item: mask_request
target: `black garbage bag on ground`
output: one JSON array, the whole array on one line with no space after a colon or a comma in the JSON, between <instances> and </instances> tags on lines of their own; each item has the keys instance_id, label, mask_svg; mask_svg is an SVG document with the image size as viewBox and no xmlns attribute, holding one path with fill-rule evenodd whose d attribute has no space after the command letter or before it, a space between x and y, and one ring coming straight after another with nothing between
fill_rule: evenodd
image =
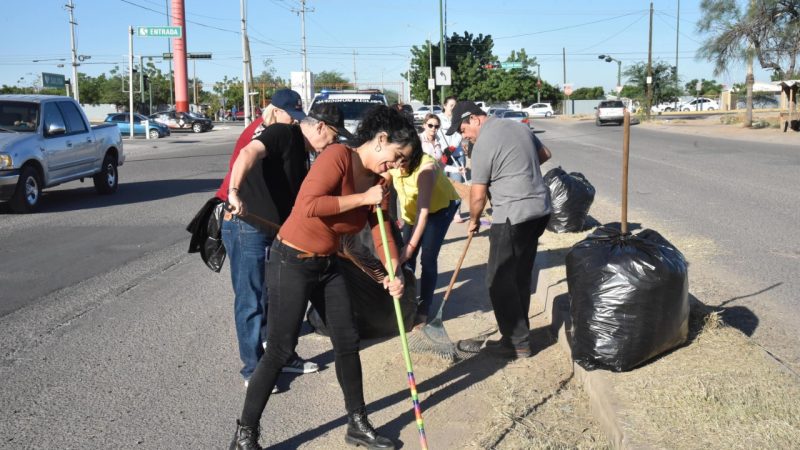
<instances>
[{"instance_id":1,"label":"black garbage bag on ground","mask_svg":"<svg viewBox=\"0 0 800 450\"><path fill-rule=\"evenodd\" d=\"M571 299L570 311L572 322L572 358L586 369L604 368L619 372L629 370L664 352L684 343L687 339L689 313L687 264L681 252L654 230L644 230L635 235L621 234L619 230L601 227L571 249L566 258L568 288Z\"/></svg>"},{"instance_id":2,"label":"black garbage bag on ground","mask_svg":"<svg viewBox=\"0 0 800 450\"><path fill-rule=\"evenodd\" d=\"M361 338L374 338L389 337L399 335L397 321L392 298L383 287L382 282L387 273L380 259L376 257L370 231L367 229L356 236L343 236L339 256L340 270L346 280L356 322ZM411 330L417 309L416 296L416 278L411 270L404 268L404 293L400 301L401 310L406 332ZM307 314L308 321L318 334L329 335L324 319L324 311L317 311L312 305ZM394 236L397 242L402 242L399 232L393 225Z\"/></svg>"},{"instance_id":3,"label":"black garbage bag on ground","mask_svg":"<svg viewBox=\"0 0 800 450\"><path fill-rule=\"evenodd\" d=\"M543 178L551 193L552 211L550 219L547 225L547 230L558 233L569 232L578 232L583 230L587 216L595 195L595 189L583 174L576 172L566 173L560 166L547 172Z\"/></svg>"}]
</instances>

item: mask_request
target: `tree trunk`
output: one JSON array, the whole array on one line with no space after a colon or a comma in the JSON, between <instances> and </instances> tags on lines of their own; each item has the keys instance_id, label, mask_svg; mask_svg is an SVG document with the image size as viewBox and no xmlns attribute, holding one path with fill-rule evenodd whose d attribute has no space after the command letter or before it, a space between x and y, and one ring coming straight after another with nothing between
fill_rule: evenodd
<instances>
[{"instance_id":1,"label":"tree trunk","mask_svg":"<svg viewBox=\"0 0 800 450\"><path fill-rule=\"evenodd\" d=\"M746 112L743 126L748 128L752 127L753 117L753 87L754 83L753 66L753 59L752 52L748 52L747 61L746 91Z\"/></svg>"}]
</instances>

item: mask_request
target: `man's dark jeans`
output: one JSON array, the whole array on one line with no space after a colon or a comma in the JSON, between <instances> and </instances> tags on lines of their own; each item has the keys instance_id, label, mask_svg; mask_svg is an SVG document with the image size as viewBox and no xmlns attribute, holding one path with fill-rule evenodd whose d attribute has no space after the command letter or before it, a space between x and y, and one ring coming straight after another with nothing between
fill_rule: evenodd
<instances>
[{"instance_id":1,"label":"man's dark jeans","mask_svg":"<svg viewBox=\"0 0 800 450\"><path fill-rule=\"evenodd\" d=\"M492 225L489 232L490 246L487 270L487 284L498 327L505 341L509 341L516 348L529 346L529 316L532 270L534 265L539 237L543 234L550 215L513 225L508 222Z\"/></svg>"},{"instance_id":2,"label":"man's dark jeans","mask_svg":"<svg viewBox=\"0 0 800 450\"><path fill-rule=\"evenodd\" d=\"M359 353L359 335L354 319L347 287L344 279L338 271L338 256L300 258L300 252L276 240L272 246L267 271L267 283L270 287L270 305L268 311L268 346L250 381L241 418L242 425L258 426L263 411L283 365L292 357L298 338L304 314L310 298L317 311L323 312L333 345L336 375L344 396L346 410L352 413L364 405L361 363Z\"/></svg>"}]
</instances>

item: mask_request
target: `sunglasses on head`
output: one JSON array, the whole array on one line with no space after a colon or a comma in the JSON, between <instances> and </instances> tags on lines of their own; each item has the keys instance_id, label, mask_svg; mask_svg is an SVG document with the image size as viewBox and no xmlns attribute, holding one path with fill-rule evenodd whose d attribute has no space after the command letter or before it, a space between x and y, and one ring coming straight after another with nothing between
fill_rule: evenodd
<instances>
[{"instance_id":1,"label":"sunglasses on head","mask_svg":"<svg viewBox=\"0 0 800 450\"><path fill-rule=\"evenodd\" d=\"M425 125L431 129L439 129L440 127L440 125L438 124L433 124L429 123Z\"/></svg>"}]
</instances>

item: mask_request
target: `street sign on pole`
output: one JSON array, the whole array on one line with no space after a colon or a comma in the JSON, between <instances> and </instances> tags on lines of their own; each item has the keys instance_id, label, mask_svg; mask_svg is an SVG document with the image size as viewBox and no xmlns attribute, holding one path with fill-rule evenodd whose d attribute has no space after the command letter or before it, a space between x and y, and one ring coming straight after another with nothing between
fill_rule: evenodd
<instances>
[{"instance_id":1,"label":"street sign on pole","mask_svg":"<svg viewBox=\"0 0 800 450\"><path fill-rule=\"evenodd\" d=\"M436 84L440 86L449 86L452 84L453 78L449 67L445 66L436 67Z\"/></svg>"},{"instance_id":2,"label":"street sign on pole","mask_svg":"<svg viewBox=\"0 0 800 450\"><path fill-rule=\"evenodd\" d=\"M137 35L141 37L157 37L180 38L182 37L182 27L178 26L137 26Z\"/></svg>"},{"instance_id":3,"label":"street sign on pole","mask_svg":"<svg viewBox=\"0 0 800 450\"><path fill-rule=\"evenodd\" d=\"M505 62L501 62L500 65L502 69L520 69L523 67L522 62L511 62L507 61Z\"/></svg>"},{"instance_id":4,"label":"street sign on pole","mask_svg":"<svg viewBox=\"0 0 800 450\"><path fill-rule=\"evenodd\" d=\"M439 66L435 68L435 79L436 85L442 86L445 85L451 85L452 79L451 72L451 68L447 66Z\"/></svg>"},{"instance_id":5,"label":"street sign on pole","mask_svg":"<svg viewBox=\"0 0 800 450\"><path fill-rule=\"evenodd\" d=\"M572 84L565 84L563 88L564 93L566 96L570 96L572 94L573 90Z\"/></svg>"},{"instance_id":6,"label":"street sign on pole","mask_svg":"<svg viewBox=\"0 0 800 450\"><path fill-rule=\"evenodd\" d=\"M65 87L65 76L61 74L47 73L43 72L41 76L42 76L42 88L56 88L60 89Z\"/></svg>"}]
</instances>

